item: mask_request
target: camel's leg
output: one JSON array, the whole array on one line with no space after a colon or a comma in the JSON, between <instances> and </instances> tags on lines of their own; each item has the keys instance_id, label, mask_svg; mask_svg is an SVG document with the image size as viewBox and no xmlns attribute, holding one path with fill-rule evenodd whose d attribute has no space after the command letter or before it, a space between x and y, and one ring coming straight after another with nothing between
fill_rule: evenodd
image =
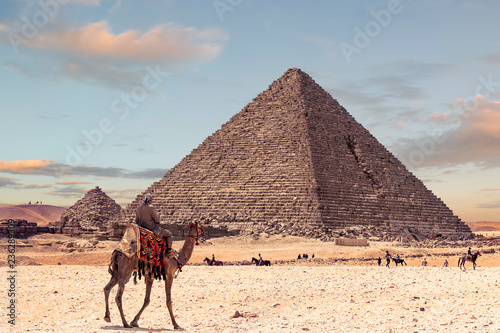
<instances>
[{"instance_id":1,"label":"camel's leg","mask_svg":"<svg viewBox=\"0 0 500 333\"><path fill-rule=\"evenodd\" d=\"M183 329L176 323L172 308L171 290L173 282L173 275L168 274L170 275L167 275L167 279L165 282L166 301L167 307L169 311L171 319L171 321L174 327L174 329Z\"/></svg>"},{"instance_id":2,"label":"camel's leg","mask_svg":"<svg viewBox=\"0 0 500 333\"><path fill-rule=\"evenodd\" d=\"M112 321L110 320L109 301L109 296L110 292L114 286L115 286L118 281L116 277L112 276L111 280L109 282L105 287L104 289L105 299L105 304L106 308L104 320L107 322L108 322Z\"/></svg>"},{"instance_id":3,"label":"camel's leg","mask_svg":"<svg viewBox=\"0 0 500 333\"><path fill-rule=\"evenodd\" d=\"M154 280L146 277L145 279L146 285L146 292L143 306L142 307L131 323L132 328L133 327L138 327L138 319L139 321L141 315L145 308L149 305L150 301L150 296Z\"/></svg>"},{"instance_id":4,"label":"camel's leg","mask_svg":"<svg viewBox=\"0 0 500 333\"><path fill-rule=\"evenodd\" d=\"M123 312L122 301L122 297L124 290L125 284L125 280L122 280L118 281L118 285L119 284L117 293L115 299L116 302L119 310L122 321L125 328L131 328L132 326L128 324L126 320Z\"/></svg>"}]
</instances>

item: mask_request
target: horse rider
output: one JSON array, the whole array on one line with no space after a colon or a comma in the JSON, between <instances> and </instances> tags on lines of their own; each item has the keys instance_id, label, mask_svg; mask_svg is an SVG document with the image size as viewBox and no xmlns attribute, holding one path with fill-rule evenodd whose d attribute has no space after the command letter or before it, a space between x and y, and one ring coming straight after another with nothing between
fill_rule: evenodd
<instances>
[{"instance_id":1,"label":"horse rider","mask_svg":"<svg viewBox=\"0 0 500 333\"><path fill-rule=\"evenodd\" d=\"M258 254L259 258L258 266L262 265L263 261L263 259L260 253Z\"/></svg>"},{"instance_id":2,"label":"horse rider","mask_svg":"<svg viewBox=\"0 0 500 333\"><path fill-rule=\"evenodd\" d=\"M167 244L167 256L172 255L172 233L168 230L165 229L159 226L160 220L155 210L151 205L153 197L150 193L146 193L143 198L143 204L137 209L135 222L138 225L153 232L156 235L164 238Z\"/></svg>"},{"instance_id":3,"label":"horse rider","mask_svg":"<svg viewBox=\"0 0 500 333\"><path fill-rule=\"evenodd\" d=\"M213 265L215 262L215 257L213 253L212 258L210 265Z\"/></svg>"},{"instance_id":4,"label":"horse rider","mask_svg":"<svg viewBox=\"0 0 500 333\"><path fill-rule=\"evenodd\" d=\"M468 259L472 260L472 256L471 247L470 248L469 246L467 255Z\"/></svg>"}]
</instances>

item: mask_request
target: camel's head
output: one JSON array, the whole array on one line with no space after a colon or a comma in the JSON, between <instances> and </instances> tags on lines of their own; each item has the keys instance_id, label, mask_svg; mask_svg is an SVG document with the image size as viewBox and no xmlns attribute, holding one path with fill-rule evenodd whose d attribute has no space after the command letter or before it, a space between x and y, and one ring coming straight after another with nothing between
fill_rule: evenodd
<instances>
[{"instance_id":1,"label":"camel's head","mask_svg":"<svg viewBox=\"0 0 500 333\"><path fill-rule=\"evenodd\" d=\"M200 235L203 235L203 229L200 223L198 222L193 222L195 223L190 223L189 227L191 228L189 229L195 229L196 231L196 236L192 236L190 237L194 237L196 242L195 245L199 245L198 239Z\"/></svg>"}]
</instances>

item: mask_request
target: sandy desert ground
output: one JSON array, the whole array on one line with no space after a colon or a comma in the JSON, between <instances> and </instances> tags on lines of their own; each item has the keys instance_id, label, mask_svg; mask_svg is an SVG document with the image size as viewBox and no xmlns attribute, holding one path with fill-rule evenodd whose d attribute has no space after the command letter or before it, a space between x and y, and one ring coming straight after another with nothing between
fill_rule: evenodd
<instances>
[{"instance_id":1,"label":"sandy desert ground","mask_svg":"<svg viewBox=\"0 0 500 333\"><path fill-rule=\"evenodd\" d=\"M201 266L190 266L185 268L174 282L173 301L177 321L189 332L462 332L500 332L500 293L499 284L500 268L480 268L463 272L455 268L419 267L392 268L353 266L349 267L333 266L274 266L270 267L238 266L213 267ZM174 331L167 313L163 283L154 283L151 303L144 313L138 329L123 329L114 300L111 305L111 323L103 322L104 309L102 289L109 277L105 267L95 266L23 266L18 269L19 308L15 332L163 332ZM125 289L124 304L126 317L131 320L140 307L144 296L144 284L130 284ZM1 332L8 332L10 328L4 319L0 327ZM6 304L5 293L2 293L2 304ZM240 316L234 318L237 310Z\"/></svg>"},{"instance_id":2,"label":"sandy desert ground","mask_svg":"<svg viewBox=\"0 0 500 333\"><path fill-rule=\"evenodd\" d=\"M368 247L339 246L305 238L262 235L259 239L243 237L212 239L195 248L191 261L174 281L173 296L174 312L178 322L188 332L479 332L500 332L500 244L479 248L488 252L479 258L476 271L467 263L467 271L460 271L457 267L458 256L466 250L465 246L455 247L415 247L399 243L371 242ZM0 324L0 332L168 332L173 330L165 303L164 282L155 282L151 301L136 329L123 329L114 299L116 287L111 294L111 323L104 322L104 301L102 289L110 279L106 266L116 242L100 242L93 245L87 240L76 240L60 235L40 235L24 241L18 240L16 277L17 307L15 328L8 324L6 314ZM141 306L144 295L144 282L140 281L137 285L127 284L124 297L125 314L129 322ZM408 266L378 267L374 258L384 255L386 250L393 254L400 253L408 261ZM274 263L270 268L246 265L252 256L257 256L259 252ZM221 268L202 265L202 259L213 255L227 264ZM5 260L2 264L2 279L5 291L9 288ZM298 253L316 254L314 260L295 260ZM1 292L0 304L9 304L8 292ZM449 259L450 268L441 267L444 259ZM430 264L422 268L421 262L425 257ZM180 248L183 242L175 242L174 247Z\"/></svg>"}]
</instances>

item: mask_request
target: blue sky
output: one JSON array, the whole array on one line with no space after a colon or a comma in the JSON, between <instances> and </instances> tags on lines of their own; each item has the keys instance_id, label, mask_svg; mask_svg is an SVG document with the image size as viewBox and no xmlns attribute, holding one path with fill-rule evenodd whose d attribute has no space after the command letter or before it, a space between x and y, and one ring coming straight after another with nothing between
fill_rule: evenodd
<instances>
[{"instance_id":1,"label":"blue sky","mask_svg":"<svg viewBox=\"0 0 500 333\"><path fill-rule=\"evenodd\" d=\"M92 187L99 186L120 204L125 205L173 166L291 67L301 68L325 89L457 214L465 221L500 221L500 41L499 1L292 1L215 0L211 1L39 0L7 0L0 3L0 110L2 117L0 124L0 204L13 204L41 201L45 204L70 206Z\"/></svg>"}]
</instances>

